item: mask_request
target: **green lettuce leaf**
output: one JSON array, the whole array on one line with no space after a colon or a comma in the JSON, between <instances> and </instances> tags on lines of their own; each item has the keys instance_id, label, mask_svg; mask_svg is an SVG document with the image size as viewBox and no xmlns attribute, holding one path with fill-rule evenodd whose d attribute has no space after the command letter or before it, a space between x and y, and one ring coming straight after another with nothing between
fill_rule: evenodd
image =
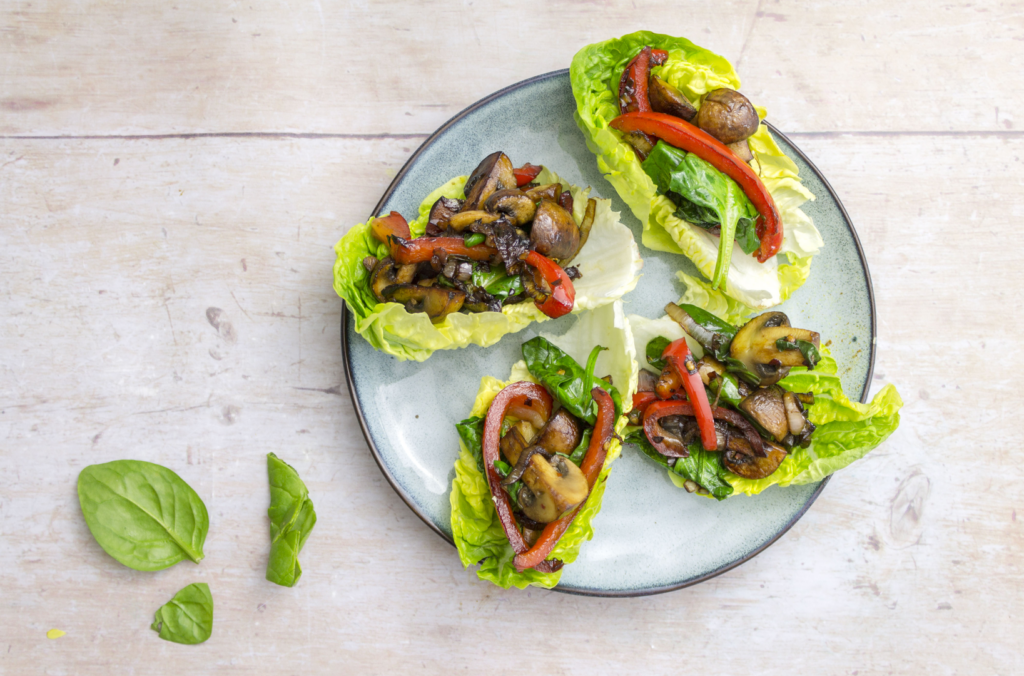
<instances>
[{"instance_id":1,"label":"green lettuce leaf","mask_svg":"<svg viewBox=\"0 0 1024 676\"><path fill-rule=\"evenodd\" d=\"M518 574L513 564L514 553L505 536L492 502L490 492L479 460L481 456L480 435L472 418L483 419L495 396L511 382L526 380L538 382L526 368L526 363L521 361L514 366L509 381L501 381L489 376L483 377L468 420L459 425L461 453L455 464L455 475L450 496L453 537L464 567L479 564L477 576L505 588L533 585L545 588L555 587L562 572L544 573L531 569ZM598 342L609 349L600 353L595 372L599 375L611 375L629 401L636 389L636 364L632 338L619 300L610 305L580 316L572 328L563 336L545 336L546 339L573 358L578 366ZM593 537L592 520L600 509L606 482L613 462L621 452L621 443L614 438L609 445L606 463L590 496L549 557L559 559L568 564L576 560L583 543ZM622 415L616 422L616 432L621 434L627 419Z\"/></svg>"},{"instance_id":2,"label":"green lettuce leaf","mask_svg":"<svg viewBox=\"0 0 1024 676\"><path fill-rule=\"evenodd\" d=\"M814 370L794 366L788 376L779 382L780 386L794 392L813 392L815 403L806 407L809 420L817 426L809 448L795 448L773 474L762 480L745 479L725 470L720 463L708 462L707 457L671 470L665 462L660 462L670 473L670 478L681 486L680 476L694 480L721 499L714 489L718 484L713 475L721 468L717 476L731 487L730 494L754 495L773 485L798 485L816 482L861 458L888 438L898 427L902 402L894 386L887 385L873 397L869 405L853 401L844 395L835 360L823 346L821 360ZM631 314L628 319L638 355L644 355L644 348L651 339L661 335L673 341L685 335L688 343L696 358L703 356L703 349L672 320L666 317L654 320ZM643 446L632 430L626 441L636 445L656 462L660 457L653 448ZM680 300L680 304L688 303L702 306L699 298L689 295ZM720 318L735 324L744 323L744 318L719 314ZM645 358L640 366L651 368ZM711 481L711 485L703 484L703 480Z\"/></svg>"},{"instance_id":3,"label":"green lettuce leaf","mask_svg":"<svg viewBox=\"0 0 1024 676\"><path fill-rule=\"evenodd\" d=\"M577 107L575 118L597 160L598 167L644 226L642 241L649 248L688 256L703 275L712 280L718 257L718 238L678 217L679 206L660 193L629 145L621 140L621 134L607 125L619 114L617 96L619 79L626 64L645 44L669 51L667 63L651 71L682 91L695 106L703 95L716 88L739 88L740 82L728 60L681 38L642 31L588 46L576 53L569 71ZM811 258L824 244L811 219L799 209L802 203L815 198L800 182L796 165L785 156L763 123L748 142L755 159L752 165L775 200L783 222L784 241L780 251L786 256L777 256L762 264L748 254L733 254L724 292L751 309L763 309L780 303L807 279ZM757 109L763 119L765 111Z\"/></svg>"},{"instance_id":4,"label":"green lettuce leaf","mask_svg":"<svg viewBox=\"0 0 1024 676\"><path fill-rule=\"evenodd\" d=\"M369 274L361 263L366 256L385 257L388 249L371 235L372 218L366 223L353 226L335 246L334 289L345 301L354 318L356 330L375 348L403 360L424 361L437 349L455 349L474 344L486 347L494 344L507 334L518 332L534 321L540 322L549 319L530 301L504 307L501 312L453 313L436 325L423 313L410 314L398 303L378 303L369 288ZM629 229L619 221L618 213L611 210L611 200L598 199L594 223L587 243L573 262L583 276L574 282L576 293L574 313L584 312L610 303L635 288L642 263L637 246ZM415 237L424 234L431 206L439 197L462 198L466 176L453 179L430 194L420 205L417 218L409 222L411 234ZM545 168L535 180L547 183L558 182L574 196L574 216L578 222L582 221L590 189L570 185ZM496 285L513 283L496 276L490 283Z\"/></svg>"}]
</instances>

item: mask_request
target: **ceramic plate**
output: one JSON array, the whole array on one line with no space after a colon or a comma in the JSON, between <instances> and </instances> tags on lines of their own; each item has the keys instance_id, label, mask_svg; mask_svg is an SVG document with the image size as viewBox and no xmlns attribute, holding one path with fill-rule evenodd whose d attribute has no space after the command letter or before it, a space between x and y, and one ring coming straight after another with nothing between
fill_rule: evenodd
<instances>
[{"instance_id":1,"label":"ceramic plate","mask_svg":"<svg viewBox=\"0 0 1024 676\"><path fill-rule=\"evenodd\" d=\"M673 590L708 579L746 561L771 544L795 523L823 489L825 483L785 488L773 487L757 497L734 496L721 503L693 496L673 486L662 469L627 445L610 476L601 512L594 520L595 538L584 545L577 561L565 567L558 590L588 595L635 596ZM539 333L562 334L576 321L572 315L535 325L492 346L435 352L425 363L403 362L375 350L356 333L347 311L342 314L342 342L349 387L367 442L385 476L409 507L440 535L451 542L449 491L459 447L454 424L468 415L482 375L507 379L512 364L521 358L520 344ZM573 119L575 108L567 69L533 78L495 93L460 113L425 141L400 172L373 213L396 210L410 217L427 194L453 177L470 173L484 156L498 149L506 152L516 166L528 162L547 165L571 183L592 186L595 196L610 198L639 244L642 227L597 169L596 163ZM826 180L798 149L772 127L784 152L797 163L804 183L817 198L803 207L822 233L826 246L814 260L809 281L781 306L795 324L819 331L842 367L841 378L847 395L865 400L874 360L874 307L868 270L854 228ZM679 298L684 290L674 274L678 269L697 274L687 258L641 248L645 268L635 290L624 297L626 313L658 318L665 303Z\"/></svg>"}]
</instances>

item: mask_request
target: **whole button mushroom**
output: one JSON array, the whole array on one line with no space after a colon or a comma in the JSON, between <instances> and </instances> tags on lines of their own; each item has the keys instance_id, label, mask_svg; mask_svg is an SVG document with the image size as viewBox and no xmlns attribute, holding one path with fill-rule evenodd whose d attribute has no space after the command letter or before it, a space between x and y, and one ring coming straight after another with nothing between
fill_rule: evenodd
<instances>
[{"instance_id":1,"label":"whole button mushroom","mask_svg":"<svg viewBox=\"0 0 1024 676\"><path fill-rule=\"evenodd\" d=\"M721 88L709 92L704 99L696 117L697 126L726 145L732 144L746 139L756 133L759 123L758 115L750 101L736 90Z\"/></svg>"}]
</instances>

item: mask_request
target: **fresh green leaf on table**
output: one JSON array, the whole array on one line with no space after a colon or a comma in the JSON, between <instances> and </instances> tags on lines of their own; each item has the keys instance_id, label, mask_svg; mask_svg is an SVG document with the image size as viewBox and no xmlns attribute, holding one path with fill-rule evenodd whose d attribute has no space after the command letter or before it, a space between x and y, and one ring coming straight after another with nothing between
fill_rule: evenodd
<instances>
[{"instance_id":1,"label":"fresh green leaf on table","mask_svg":"<svg viewBox=\"0 0 1024 676\"><path fill-rule=\"evenodd\" d=\"M181 644L192 645L205 642L212 635L213 615L213 599L207 583L193 583L180 590L172 599L157 611L151 629L159 633L161 639Z\"/></svg>"},{"instance_id":2,"label":"fresh green leaf on table","mask_svg":"<svg viewBox=\"0 0 1024 676\"><path fill-rule=\"evenodd\" d=\"M298 557L316 522L316 515L306 487L296 471L273 453L269 453L267 459L271 498L268 514L271 521L271 549L265 578L277 585L293 587L301 576L302 572Z\"/></svg>"},{"instance_id":3,"label":"fresh green leaf on table","mask_svg":"<svg viewBox=\"0 0 1024 676\"><path fill-rule=\"evenodd\" d=\"M134 460L120 460L86 467L79 475L77 488L83 516L96 541L111 556L128 567L143 571L160 571L186 558L198 563L204 556L202 548L209 528L208 512L202 500L189 485L170 469L149 462Z\"/></svg>"}]
</instances>

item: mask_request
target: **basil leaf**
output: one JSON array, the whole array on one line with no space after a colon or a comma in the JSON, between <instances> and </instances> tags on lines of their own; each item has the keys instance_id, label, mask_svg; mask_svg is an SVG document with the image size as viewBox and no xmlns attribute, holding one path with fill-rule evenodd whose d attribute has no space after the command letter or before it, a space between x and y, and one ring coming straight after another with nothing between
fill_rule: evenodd
<instances>
[{"instance_id":1,"label":"basil leaf","mask_svg":"<svg viewBox=\"0 0 1024 676\"><path fill-rule=\"evenodd\" d=\"M651 366L659 371L664 369L666 365L667 361L661 357L666 347L673 342L662 336L657 336L649 341L646 347L646 359Z\"/></svg>"},{"instance_id":2,"label":"basil leaf","mask_svg":"<svg viewBox=\"0 0 1024 676\"><path fill-rule=\"evenodd\" d=\"M202 500L189 485L170 469L149 462L134 460L120 460L87 467L79 474L77 488L83 516L97 543L110 555L122 564L139 571L155 571L167 568L186 558L198 563L204 556L202 549L209 526L208 512Z\"/></svg>"},{"instance_id":3,"label":"basil leaf","mask_svg":"<svg viewBox=\"0 0 1024 676\"><path fill-rule=\"evenodd\" d=\"M776 348L781 351L792 350L799 350L803 356L806 364L809 369L813 369L821 359L820 353L816 347L810 341L798 340L794 342L789 341L784 338L781 338L776 341Z\"/></svg>"},{"instance_id":4,"label":"basil leaf","mask_svg":"<svg viewBox=\"0 0 1024 676\"><path fill-rule=\"evenodd\" d=\"M266 572L266 579L278 585L293 587L301 577L302 571L298 556L316 522L316 515L306 487L296 470L272 453L268 453L267 461L271 498L268 514L271 521L271 549Z\"/></svg>"},{"instance_id":5,"label":"basil leaf","mask_svg":"<svg viewBox=\"0 0 1024 676\"><path fill-rule=\"evenodd\" d=\"M161 639L181 644L192 645L205 642L212 635L213 615L213 599L207 583L193 583L180 590L172 599L157 610L151 629L159 633Z\"/></svg>"},{"instance_id":6,"label":"basil leaf","mask_svg":"<svg viewBox=\"0 0 1024 676\"><path fill-rule=\"evenodd\" d=\"M485 420L483 417L475 416L464 420L456 424L456 429L460 438L477 461L478 469L483 473L482 449L483 429Z\"/></svg>"},{"instance_id":7,"label":"basil leaf","mask_svg":"<svg viewBox=\"0 0 1024 676\"><path fill-rule=\"evenodd\" d=\"M592 388L598 386L607 391L615 401L616 417L621 413L621 397L615 387L604 381L587 374L572 357L542 337L536 337L522 344L522 353L528 369L532 375L548 388L569 412L592 425L596 423L597 407L591 395Z\"/></svg>"}]
</instances>

